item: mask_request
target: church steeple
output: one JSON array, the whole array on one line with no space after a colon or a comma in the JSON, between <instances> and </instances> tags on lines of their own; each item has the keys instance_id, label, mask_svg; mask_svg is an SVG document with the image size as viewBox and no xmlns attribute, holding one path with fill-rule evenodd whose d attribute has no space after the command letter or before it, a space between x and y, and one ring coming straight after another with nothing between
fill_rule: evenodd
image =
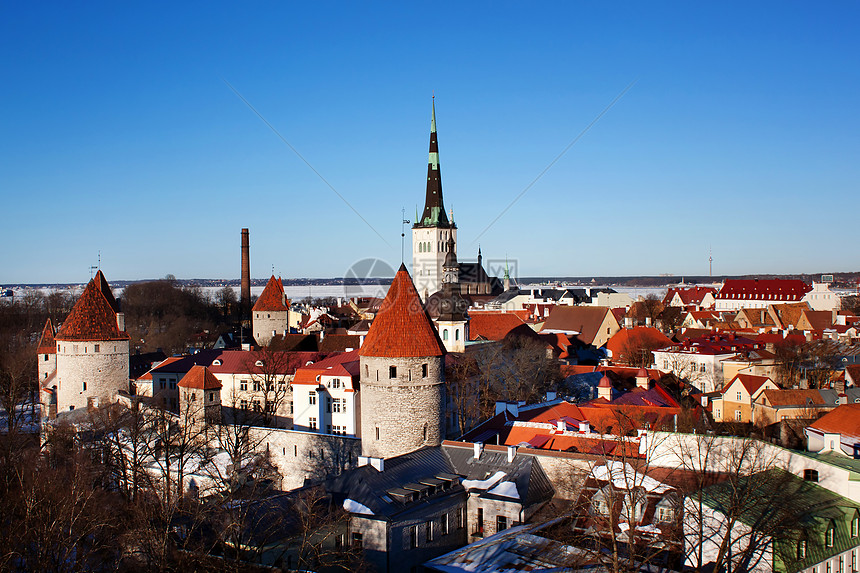
<instances>
[{"instance_id":1,"label":"church steeple","mask_svg":"<svg viewBox=\"0 0 860 573\"><path fill-rule=\"evenodd\" d=\"M444 206L442 192L436 125L435 108L435 96L432 103L431 126L426 194L425 205L420 219L415 222L415 227L442 227L447 228L452 226L448 219Z\"/></svg>"}]
</instances>

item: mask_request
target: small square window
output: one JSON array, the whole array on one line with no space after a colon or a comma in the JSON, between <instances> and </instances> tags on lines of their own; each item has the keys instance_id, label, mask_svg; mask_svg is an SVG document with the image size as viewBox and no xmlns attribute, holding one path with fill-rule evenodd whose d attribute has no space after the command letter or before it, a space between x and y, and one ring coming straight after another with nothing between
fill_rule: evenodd
<instances>
[{"instance_id":1,"label":"small square window","mask_svg":"<svg viewBox=\"0 0 860 573\"><path fill-rule=\"evenodd\" d=\"M397 370L396 366L390 366L389 369L389 378L393 379L397 377Z\"/></svg>"}]
</instances>

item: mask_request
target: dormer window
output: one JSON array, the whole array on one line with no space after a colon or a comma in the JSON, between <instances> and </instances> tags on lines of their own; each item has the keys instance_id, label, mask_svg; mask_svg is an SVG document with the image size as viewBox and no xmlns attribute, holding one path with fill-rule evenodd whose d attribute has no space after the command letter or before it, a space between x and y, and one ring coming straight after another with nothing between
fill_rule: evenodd
<instances>
[{"instance_id":1,"label":"dormer window","mask_svg":"<svg viewBox=\"0 0 860 573\"><path fill-rule=\"evenodd\" d=\"M220 366L222 365L222 361L219 359L215 359L212 363L213 366Z\"/></svg>"},{"instance_id":2,"label":"dormer window","mask_svg":"<svg viewBox=\"0 0 860 573\"><path fill-rule=\"evenodd\" d=\"M806 539L799 539L797 546L797 559L800 560L805 559L807 552L807 543Z\"/></svg>"},{"instance_id":3,"label":"dormer window","mask_svg":"<svg viewBox=\"0 0 860 573\"><path fill-rule=\"evenodd\" d=\"M255 366L258 367L263 367L264 365L263 361L262 360L258 360L255 362Z\"/></svg>"},{"instance_id":4,"label":"dormer window","mask_svg":"<svg viewBox=\"0 0 860 573\"><path fill-rule=\"evenodd\" d=\"M835 531L835 524L831 523L825 533L825 543L826 547L834 547Z\"/></svg>"}]
</instances>

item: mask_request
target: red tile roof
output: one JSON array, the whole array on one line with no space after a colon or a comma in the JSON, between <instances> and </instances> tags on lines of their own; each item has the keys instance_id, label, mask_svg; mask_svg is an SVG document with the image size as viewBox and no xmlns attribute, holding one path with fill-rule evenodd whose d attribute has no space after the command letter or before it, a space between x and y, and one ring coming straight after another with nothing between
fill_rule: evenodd
<instances>
[{"instance_id":1,"label":"red tile roof","mask_svg":"<svg viewBox=\"0 0 860 573\"><path fill-rule=\"evenodd\" d=\"M50 318L48 318L43 329L37 352L39 354L56 354L56 344L53 326Z\"/></svg>"},{"instance_id":2,"label":"red tile roof","mask_svg":"<svg viewBox=\"0 0 860 573\"><path fill-rule=\"evenodd\" d=\"M285 298L284 290L281 279L272 275L268 281L266 286L254 305L252 311L255 312L279 312L288 311L290 302Z\"/></svg>"},{"instance_id":3,"label":"red tile roof","mask_svg":"<svg viewBox=\"0 0 860 573\"><path fill-rule=\"evenodd\" d=\"M222 385L218 378L204 366L198 365L194 365L188 372L178 383L178 387L208 390L220 389Z\"/></svg>"},{"instance_id":4,"label":"red tile roof","mask_svg":"<svg viewBox=\"0 0 860 573\"><path fill-rule=\"evenodd\" d=\"M293 379L293 384L317 384L317 376L321 375L330 376L340 376L357 379L359 372L359 357L358 350L347 352L330 356L313 364L308 365L298 368Z\"/></svg>"},{"instance_id":5,"label":"red tile roof","mask_svg":"<svg viewBox=\"0 0 860 573\"><path fill-rule=\"evenodd\" d=\"M746 374L737 374L726 386L726 390L735 380L739 380L751 397L765 384L769 381L773 382L769 377Z\"/></svg>"},{"instance_id":6,"label":"red tile roof","mask_svg":"<svg viewBox=\"0 0 860 573\"><path fill-rule=\"evenodd\" d=\"M845 404L839 406L810 425L810 428L826 433L838 433L845 437L849 437L860 438L860 404Z\"/></svg>"},{"instance_id":7,"label":"red tile roof","mask_svg":"<svg viewBox=\"0 0 860 573\"><path fill-rule=\"evenodd\" d=\"M469 340L485 340L498 341L504 339L507 334L516 328L526 323L517 314L500 312L475 312L470 314L469 329Z\"/></svg>"},{"instance_id":8,"label":"red tile roof","mask_svg":"<svg viewBox=\"0 0 860 573\"><path fill-rule=\"evenodd\" d=\"M691 287L687 288L679 287L668 288L667 293L663 300L663 304L669 304L676 293L678 294L684 306L695 305L700 305L704 297L709 293L715 296L717 289L710 287Z\"/></svg>"},{"instance_id":9,"label":"red tile roof","mask_svg":"<svg viewBox=\"0 0 860 573\"><path fill-rule=\"evenodd\" d=\"M654 350L667 347L673 345L672 341L657 329L650 327L637 327L629 329L623 329L619 331L607 342L606 347L611 353L612 361L624 362L636 357L629 357L626 355L632 351L641 350Z\"/></svg>"},{"instance_id":10,"label":"red tile roof","mask_svg":"<svg viewBox=\"0 0 860 573\"><path fill-rule=\"evenodd\" d=\"M360 350L360 356L383 357L419 357L442 356L446 353L437 331L426 312L405 265L401 265L375 318Z\"/></svg>"},{"instance_id":11,"label":"red tile roof","mask_svg":"<svg viewBox=\"0 0 860 573\"><path fill-rule=\"evenodd\" d=\"M59 330L55 338L62 341L93 341L116 340L128 340L129 336L124 332L118 329L116 313L110 302L116 303L100 270L96 277L90 281ZM101 276L101 284L95 281ZM111 295L109 299L105 293Z\"/></svg>"},{"instance_id":12,"label":"red tile roof","mask_svg":"<svg viewBox=\"0 0 860 573\"><path fill-rule=\"evenodd\" d=\"M800 301L806 293L812 290L811 286L798 279L727 279L718 293L717 298L726 299L789 301Z\"/></svg>"}]
</instances>

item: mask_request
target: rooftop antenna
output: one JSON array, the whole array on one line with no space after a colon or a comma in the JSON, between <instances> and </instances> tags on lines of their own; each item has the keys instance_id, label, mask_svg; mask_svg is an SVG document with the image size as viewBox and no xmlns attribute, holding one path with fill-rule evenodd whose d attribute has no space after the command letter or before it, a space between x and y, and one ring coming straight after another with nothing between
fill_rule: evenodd
<instances>
[{"instance_id":1,"label":"rooftop antenna","mask_svg":"<svg viewBox=\"0 0 860 573\"><path fill-rule=\"evenodd\" d=\"M712 260L713 262L712 253L712 249L710 245L709 247L709 278L712 278Z\"/></svg>"},{"instance_id":2,"label":"rooftop antenna","mask_svg":"<svg viewBox=\"0 0 860 573\"><path fill-rule=\"evenodd\" d=\"M404 264L404 256L405 234L405 226L411 222L405 218L405 208L402 208L401 234L401 263Z\"/></svg>"}]
</instances>

